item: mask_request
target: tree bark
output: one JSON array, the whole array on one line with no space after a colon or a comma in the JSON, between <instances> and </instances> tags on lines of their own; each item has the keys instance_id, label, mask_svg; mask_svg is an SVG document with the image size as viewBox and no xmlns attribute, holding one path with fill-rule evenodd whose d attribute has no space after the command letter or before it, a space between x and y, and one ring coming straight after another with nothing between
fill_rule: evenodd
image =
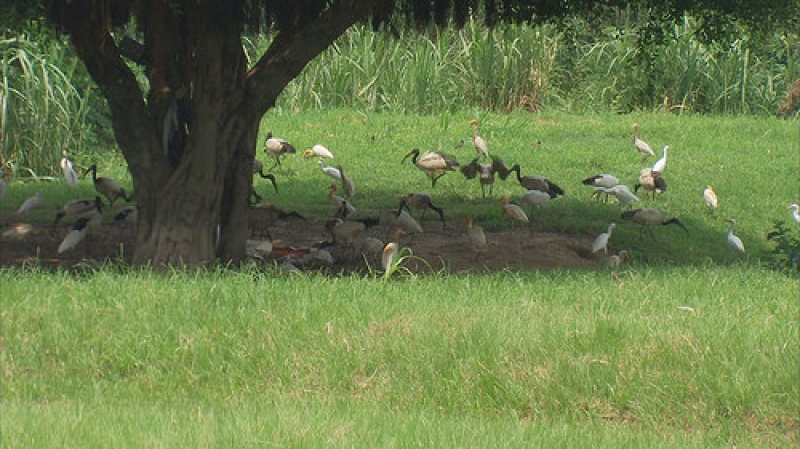
<instances>
[{"instance_id":1,"label":"tree bark","mask_svg":"<svg viewBox=\"0 0 800 449\"><path fill-rule=\"evenodd\" d=\"M170 14L169 2L153 0L142 24L146 46L150 52L147 65L150 90L145 96L133 73L123 60L109 31L110 22L102 2L69 2L67 8L73 8L63 24L71 36L78 54L101 89L110 107L115 136L131 171L138 210L138 218L133 260L134 264L171 265L201 265L216 258L233 263L244 258L249 208L247 202L252 184L252 165L255 157L259 122L286 86L314 58L355 22L369 14L368 2L348 0L335 3L307 26L279 33L263 56L248 73L237 17L227 12L225 2L202 2L185 7L180 14ZM179 160L171 162L166 155L162 136L169 107L179 90L185 90L188 117Z\"/></svg>"}]
</instances>

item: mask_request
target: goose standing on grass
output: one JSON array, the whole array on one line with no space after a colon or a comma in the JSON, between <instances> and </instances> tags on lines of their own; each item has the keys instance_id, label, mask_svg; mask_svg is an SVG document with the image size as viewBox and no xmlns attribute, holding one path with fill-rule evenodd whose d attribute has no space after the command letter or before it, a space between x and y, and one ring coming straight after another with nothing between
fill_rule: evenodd
<instances>
[{"instance_id":1,"label":"goose standing on grass","mask_svg":"<svg viewBox=\"0 0 800 449\"><path fill-rule=\"evenodd\" d=\"M21 217L25 217L40 206L42 202L42 192L36 192L36 194L26 199L21 205L16 212L17 216Z\"/></svg>"},{"instance_id":2,"label":"goose standing on grass","mask_svg":"<svg viewBox=\"0 0 800 449\"><path fill-rule=\"evenodd\" d=\"M513 228L515 222L522 223L528 223L529 219L527 215L524 211L519 205L515 204L509 202L508 198L502 197L499 201L501 202L503 213L510 219L512 228Z\"/></svg>"},{"instance_id":3,"label":"goose standing on grass","mask_svg":"<svg viewBox=\"0 0 800 449\"><path fill-rule=\"evenodd\" d=\"M668 150L670 149L669 145L665 145L663 149L663 154L661 158L657 161L655 163L652 168L652 171L662 175L666 167Z\"/></svg>"},{"instance_id":4,"label":"goose standing on grass","mask_svg":"<svg viewBox=\"0 0 800 449\"><path fill-rule=\"evenodd\" d=\"M454 171L459 164L455 158L446 154L438 152L426 152L421 155L419 148L414 148L403 157L401 164L410 156L412 156L412 163L425 173L432 183L432 187L435 187L436 181L448 171Z\"/></svg>"},{"instance_id":5,"label":"goose standing on grass","mask_svg":"<svg viewBox=\"0 0 800 449\"><path fill-rule=\"evenodd\" d=\"M644 160L646 158L649 156L654 156L655 154L648 143L638 137L639 126L638 123L633 123L633 143L635 147Z\"/></svg>"},{"instance_id":6,"label":"goose standing on grass","mask_svg":"<svg viewBox=\"0 0 800 449\"><path fill-rule=\"evenodd\" d=\"M288 154L292 154L296 152L296 149L284 139L273 136L272 132L268 132L264 150L267 155L275 159L275 164L270 169L281 165L280 158Z\"/></svg>"},{"instance_id":7,"label":"goose standing on grass","mask_svg":"<svg viewBox=\"0 0 800 449\"><path fill-rule=\"evenodd\" d=\"M316 144L312 147L304 150L303 156L306 160L313 157L326 158L332 159L334 157L331 151L326 147L320 144Z\"/></svg>"},{"instance_id":8,"label":"goose standing on grass","mask_svg":"<svg viewBox=\"0 0 800 449\"><path fill-rule=\"evenodd\" d=\"M711 208L712 212L718 207L718 198L712 186L708 185L706 189L704 189L703 193L703 197L706 205Z\"/></svg>"},{"instance_id":9,"label":"goose standing on grass","mask_svg":"<svg viewBox=\"0 0 800 449\"><path fill-rule=\"evenodd\" d=\"M94 186L96 191L107 198L111 207L113 205L116 199L121 198L128 202L132 201L121 186L119 182L111 178L97 176L97 168L96 164L92 164L84 173L84 177L91 171Z\"/></svg>"},{"instance_id":10,"label":"goose standing on grass","mask_svg":"<svg viewBox=\"0 0 800 449\"><path fill-rule=\"evenodd\" d=\"M662 214L658 209L652 208L643 208L624 212L622 215L622 219L634 222L641 225L640 234L640 238L643 237L643 233L646 229L650 234L652 238L655 238L652 229L652 225L665 225L674 224L682 228L688 235L689 231L681 221L676 218L665 220Z\"/></svg>"},{"instance_id":11,"label":"goose standing on grass","mask_svg":"<svg viewBox=\"0 0 800 449\"><path fill-rule=\"evenodd\" d=\"M615 226L616 226L614 222L611 222L608 227L607 231L598 235L595 239L593 243L591 252L592 254L596 253L602 249L605 254L609 253L608 252L607 246L613 230Z\"/></svg>"},{"instance_id":12,"label":"goose standing on grass","mask_svg":"<svg viewBox=\"0 0 800 449\"><path fill-rule=\"evenodd\" d=\"M60 162L63 174L68 185L73 188L77 188L78 184L78 175L74 168L72 163L68 156L67 151L63 149L62 154L62 158Z\"/></svg>"},{"instance_id":13,"label":"goose standing on grass","mask_svg":"<svg viewBox=\"0 0 800 449\"><path fill-rule=\"evenodd\" d=\"M487 145L485 141L482 137L478 135L478 128L479 124L478 120L472 120L468 123L472 126L473 131L472 136L473 143L477 153L478 153L479 157L488 158L489 156L488 149Z\"/></svg>"},{"instance_id":14,"label":"goose standing on grass","mask_svg":"<svg viewBox=\"0 0 800 449\"><path fill-rule=\"evenodd\" d=\"M638 181L634 187L634 193L638 193L639 188L643 188L645 193L646 198L650 192L652 195L652 199L655 199L657 194L660 194L665 192L667 188L666 182L662 176L658 173L653 171L649 166L640 170Z\"/></svg>"},{"instance_id":15,"label":"goose standing on grass","mask_svg":"<svg viewBox=\"0 0 800 449\"><path fill-rule=\"evenodd\" d=\"M743 254L745 253L745 248L741 239L733 233L736 224L736 220L732 218L726 220L730 223L727 235L727 241L730 247L737 252Z\"/></svg>"},{"instance_id":16,"label":"goose standing on grass","mask_svg":"<svg viewBox=\"0 0 800 449\"><path fill-rule=\"evenodd\" d=\"M790 205L786 208L792 210L791 214L796 224L796 225L800 226L800 206L797 206L799 205L794 203Z\"/></svg>"}]
</instances>

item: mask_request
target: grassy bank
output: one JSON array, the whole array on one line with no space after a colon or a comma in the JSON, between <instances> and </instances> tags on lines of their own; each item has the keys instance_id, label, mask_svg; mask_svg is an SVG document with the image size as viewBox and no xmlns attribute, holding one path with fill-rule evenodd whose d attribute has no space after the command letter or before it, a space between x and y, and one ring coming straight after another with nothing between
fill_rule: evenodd
<instances>
[{"instance_id":1,"label":"grassy bank","mask_svg":"<svg viewBox=\"0 0 800 449\"><path fill-rule=\"evenodd\" d=\"M796 282L777 273L743 267L657 268L634 266L613 276L603 271L423 277L394 282L359 278L281 277L256 271L158 275L148 271L98 271L86 276L12 271L2 271L4 346L3 357L4 443L5 447L154 447L214 446L461 447L479 442L514 447L642 447L782 447L797 441Z\"/></svg>"}]
</instances>

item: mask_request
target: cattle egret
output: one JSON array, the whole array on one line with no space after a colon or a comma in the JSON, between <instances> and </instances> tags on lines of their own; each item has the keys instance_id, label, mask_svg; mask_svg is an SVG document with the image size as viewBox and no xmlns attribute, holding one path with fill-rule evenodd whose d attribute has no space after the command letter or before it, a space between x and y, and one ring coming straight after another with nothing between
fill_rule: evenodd
<instances>
[{"instance_id":1,"label":"cattle egret","mask_svg":"<svg viewBox=\"0 0 800 449\"><path fill-rule=\"evenodd\" d=\"M479 156L485 158L489 157L487 144L483 138L478 135L478 130L479 122L476 120L472 120L469 122L472 126L473 130L472 138L474 146Z\"/></svg>"},{"instance_id":2,"label":"cattle egret","mask_svg":"<svg viewBox=\"0 0 800 449\"><path fill-rule=\"evenodd\" d=\"M334 157L332 153L329 149L324 146L320 144L317 144L312 147L304 150L303 157L307 159L314 157L327 158L332 158Z\"/></svg>"},{"instance_id":3,"label":"cattle egret","mask_svg":"<svg viewBox=\"0 0 800 449\"><path fill-rule=\"evenodd\" d=\"M635 147L640 154L643 158L643 159L649 156L654 156L655 154L648 143L638 137L638 133L639 127L638 123L633 123L633 143Z\"/></svg>"},{"instance_id":4,"label":"cattle egret","mask_svg":"<svg viewBox=\"0 0 800 449\"><path fill-rule=\"evenodd\" d=\"M669 145L665 145L663 149L663 156L652 166L652 171L661 174L664 172L666 166L667 160L667 153L670 148Z\"/></svg>"},{"instance_id":5,"label":"cattle egret","mask_svg":"<svg viewBox=\"0 0 800 449\"><path fill-rule=\"evenodd\" d=\"M62 158L60 162L63 174L68 185L73 188L76 188L78 184L78 175L74 168L72 163L68 156L66 151L62 151Z\"/></svg>"},{"instance_id":6,"label":"cattle egret","mask_svg":"<svg viewBox=\"0 0 800 449\"><path fill-rule=\"evenodd\" d=\"M602 249L604 253L608 254L607 246L613 230L616 224L612 222L609 225L607 231L598 235L595 239L592 246L592 254L596 253Z\"/></svg>"},{"instance_id":7,"label":"cattle egret","mask_svg":"<svg viewBox=\"0 0 800 449\"><path fill-rule=\"evenodd\" d=\"M706 189L704 189L703 193L703 197L706 205L712 209L713 212L718 206L718 198L712 186L708 185Z\"/></svg>"},{"instance_id":8,"label":"cattle egret","mask_svg":"<svg viewBox=\"0 0 800 449\"><path fill-rule=\"evenodd\" d=\"M733 232L736 224L736 220L732 218L726 220L730 223L727 235L727 241L730 247L737 252L744 254L745 250L742 240L737 236Z\"/></svg>"},{"instance_id":9,"label":"cattle egret","mask_svg":"<svg viewBox=\"0 0 800 449\"><path fill-rule=\"evenodd\" d=\"M792 216L797 225L800 226L800 206L797 206L799 205L793 203L786 208L792 210Z\"/></svg>"},{"instance_id":10,"label":"cattle egret","mask_svg":"<svg viewBox=\"0 0 800 449\"><path fill-rule=\"evenodd\" d=\"M518 205L510 203L507 198L504 197L499 200L502 206L503 213L510 219L512 226L515 222L524 223L528 223L529 219L527 215L522 208Z\"/></svg>"}]
</instances>

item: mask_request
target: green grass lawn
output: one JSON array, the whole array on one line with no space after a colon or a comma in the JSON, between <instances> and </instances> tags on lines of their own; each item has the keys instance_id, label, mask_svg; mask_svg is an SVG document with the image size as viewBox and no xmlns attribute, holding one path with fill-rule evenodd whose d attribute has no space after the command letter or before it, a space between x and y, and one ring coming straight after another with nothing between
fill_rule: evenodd
<instances>
[{"instance_id":1,"label":"green grass lawn","mask_svg":"<svg viewBox=\"0 0 800 449\"><path fill-rule=\"evenodd\" d=\"M54 274L33 268L0 271L2 290L3 447L519 447L795 447L798 437L797 278L770 269L766 235L775 220L790 221L786 205L797 200L798 122L752 117L706 117L657 114L578 116L555 113L497 115L474 112L423 116L345 111L298 113L277 109L266 117L260 133L270 130L301 148L324 142L357 182L356 206L363 215L396 205L399 193L430 190L453 218L471 214L490 230L505 227L496 198L522 194L515 182L498 183L493 198L481 199L479 184L448 173L433 190L422 172L399 161L413 147L451 152L467 163L473 157L468 120L479 117L490 152L522 165L524 173L543 173L568 192L541 212L544 229L597 233L619 219L620 205L594 203L581 179L599 173L614 173L631 187L643 165L631 142L631 123L640 123L640 135L658 150L666 143L673 147L665 174L670 190L654 203L669 216L680 217L692 234L668 227L656 230L657 239L639 238L638 226L619 222L611 245L631 250L634 261L614 273L601 270L455 275L406 276L386 281L376 277L303 275L290 278L248 267L238 272L168 273L122 267ZM327 214L326 179L315 162L295 156L275 170L282 192L266 199L319 220ZM58 179L51 183L15 182L0 207L4 218L37 189L45 192L46 202L32 219L50 222L57 206L72 197L93 195L88 179L73 193ZM735 217L749 256L737 258L725 246L728 217ZM99 160L100 173L128 182L120 158L111 153ZM719 211L708 212L700 194L711 183L720 197ZM75 162L86 167L94 157L78 154ZM257 177L257 188L265 194L272 188ZM462 138L465 148L452 148Z\"/></svg>"}]
</instances>

